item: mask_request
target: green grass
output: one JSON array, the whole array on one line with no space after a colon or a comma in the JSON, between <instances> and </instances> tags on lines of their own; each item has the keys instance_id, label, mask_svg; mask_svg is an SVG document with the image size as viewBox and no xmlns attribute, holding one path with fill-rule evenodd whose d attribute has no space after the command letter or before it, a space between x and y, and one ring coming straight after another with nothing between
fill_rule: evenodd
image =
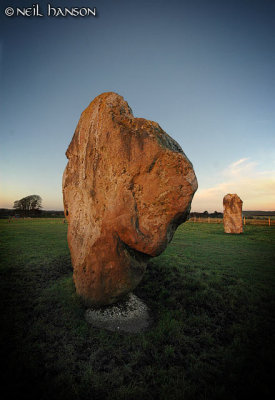
<instances>
[{"instance_id":1,"label":"green grass","mask_svg":"<svg viewBox=\"0 0 275 400\"><path fill-rule=\"evenodd\" d=\"M85 307L75 292L66 235L67 226L62 219L33 219L12 221L0 220L1 248L1 362L4 367L2 391L8 386L8 398L15 394L31 399L94 399L186 399L246 399L253 395L264 400L273 398L272 383L274 368L274 341L275 228L266 226L246 226L244 235L224 235L222 225L186 223L177 230L173 240L163 254L150 262L143 280L134 292L150 306L154 320L152 328L145 333L133 335L113 333L90 327L84 320Z\"/></svg>"}]
</instances>

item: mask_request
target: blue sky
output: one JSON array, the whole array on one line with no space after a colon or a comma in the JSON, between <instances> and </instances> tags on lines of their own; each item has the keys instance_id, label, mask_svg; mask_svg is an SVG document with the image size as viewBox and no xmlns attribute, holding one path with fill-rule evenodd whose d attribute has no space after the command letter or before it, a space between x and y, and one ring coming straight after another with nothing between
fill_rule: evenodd
<instances>
[{"instance_id":1,"label":"blue sky","mask_svg":"<svg viewBox=\"0 0 275 400\"><path fill-rule=\"evenodd\" d=\"M56 7L97 7L98 16L88 18L8 17L3 14L6 7L27 7L37 3L26 0L11 1L5 0L1 2L0 77L1 148L0 153L1 207L11 208L14 201L30 194L40 194L45 209L62 209L62 176L66 163L65 153L81 113L96 96L105 91L113 91L122 95L129 104L135 116L157 121L165 131L177 140L193 164L199 183L199 189L193 200L193 210L204 211L222 210L222 197L229 192L238 193L244 202L244 209L275 210L275 2L270 0L207 1L199 0L186 1L74 0L37 1L45 15L47 2Z\"/></svg>"}]
</instances>

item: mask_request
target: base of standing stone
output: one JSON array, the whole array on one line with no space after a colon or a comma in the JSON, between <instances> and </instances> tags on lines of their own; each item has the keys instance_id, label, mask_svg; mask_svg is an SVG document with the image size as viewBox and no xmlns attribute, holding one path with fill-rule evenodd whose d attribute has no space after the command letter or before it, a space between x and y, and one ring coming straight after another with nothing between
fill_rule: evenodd
<instances>
[{"instance_id":1,"label":"base of standing stone","mask_svg":"<svg viewBox=\"0 0 275 400\"><path fill-rule=\"evenodd\" d=\"M120 302L108 307L96 308L91 308L86 311L85 316L86 321L95 327L105 329L112 331L121 332L136 333L144 331L150 326L151 322L147 305L140 299L131 292L127 297Z\"/></svg>"}]
</instances>

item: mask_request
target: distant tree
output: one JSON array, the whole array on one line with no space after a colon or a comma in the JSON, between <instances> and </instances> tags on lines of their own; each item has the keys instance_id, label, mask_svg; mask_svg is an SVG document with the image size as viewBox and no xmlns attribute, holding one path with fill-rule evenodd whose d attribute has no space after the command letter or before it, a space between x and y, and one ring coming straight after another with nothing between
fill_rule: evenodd
<instances>
[{"instance_id":1,"label":"distant tree","mask_svg":"<svg viewBox=\"0 0 275 400\"><path fill-rule=\"evenodd\" d=\"M222 218L223 217L223 213L215 211L215 212L209 215L213 218Z\"/></svg>"},{"instance_id":2,"label":"distant tree","mask_svg":"<svg viewBox=\"0 0 275 400\"><path fill-rule=\"evenodd\" d=\"M24 215L30 215L37 214L40 210L42 207L42 198L38 195L31 195L26 197L25 197L20 200L16 200L13 207L15 210Z\"/></svg>"}]
</instances>

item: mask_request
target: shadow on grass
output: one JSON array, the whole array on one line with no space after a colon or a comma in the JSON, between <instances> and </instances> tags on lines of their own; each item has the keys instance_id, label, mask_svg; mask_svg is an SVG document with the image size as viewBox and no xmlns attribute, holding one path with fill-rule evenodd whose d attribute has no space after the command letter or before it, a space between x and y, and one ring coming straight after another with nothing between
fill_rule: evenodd
<instances>
[{"instance_id":1,"label":"shadow on grass","mask_svg":"<svg viewBox=\"0 0 275 400\"><path fill-rule=\"evenodd\" d=\"M1 358L5 365L2 389L7 386L9 399L13 394L22 395L30 399L84 399L186 399L243 399L253 395L267 399L271 398L274 349L273 338L274 320L273 315L274 299L269 281L261 288L242 278L238 273L228 275L222 270L205 268L203 262L191 266L182 255L180 246L149 263L144 279L134 292L146 302L154 316L155 323L149 331L135 335L113 333L90 327L84 319L85 307L75 292L69 256L45 260L39 264L29 263L3 270L1 278L1 304L2 326L1 330L2 350Z\"/></svg>"}]
</instances>

